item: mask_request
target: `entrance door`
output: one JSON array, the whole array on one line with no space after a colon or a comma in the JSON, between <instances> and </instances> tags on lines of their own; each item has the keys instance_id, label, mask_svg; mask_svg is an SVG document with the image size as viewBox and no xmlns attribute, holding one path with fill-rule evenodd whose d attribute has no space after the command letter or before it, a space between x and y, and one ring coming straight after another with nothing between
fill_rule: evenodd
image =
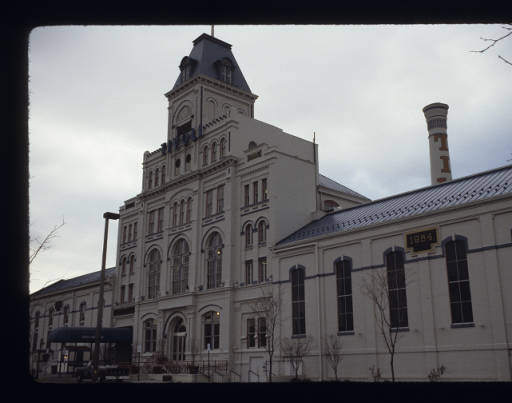
<instances>
[{"instance_id":1,"label":"entrance door","mask_svg":"<svg viewBox=\"0 0 512 403\"><path fill-rule=\"evenodd\" d=\"M183 322L183 318L176 318L173 322L171 326L170 348L171 356L171 360L178 361L185 360L186 333L186 328Z\"/></svg>"}]
</instances>

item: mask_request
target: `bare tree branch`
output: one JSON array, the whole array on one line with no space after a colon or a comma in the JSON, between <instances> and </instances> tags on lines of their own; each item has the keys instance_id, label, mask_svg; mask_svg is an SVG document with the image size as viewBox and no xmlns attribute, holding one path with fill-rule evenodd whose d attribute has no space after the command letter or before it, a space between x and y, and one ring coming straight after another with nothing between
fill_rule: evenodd
<instances>
[{"instance_id":1,"label":"bare tree branch","mask_svg":"<svg viewBox=\"0 0 512 403\"><path fill-rule=\"evenodd\" d=\"M327 361L329 365L332 369L335 376L335 380L338 381L338 368L341 363L342 359L342 350L341 352L342 344L341 340L336 334L332 334L325 337L324 343L326 348L326 355Z\"/></svg>"},{"instance_id":2,"label":"bare tree branch","mask_svg":"<svg viewBox=\"0 0 512 403\"><path fill-rule=\"evenodd\" d=\"M292 367L295 373L295 379L297 380L299 375L298 374L302 364L303 364L303 358L308 354L311 349L312 343L312 336L307 336L303 338L295 339L283 338L281 342L281 353L283 357L289 360Z\"/></svg>"},{"instance_id":3,"label":"bare tree branch","mask_svg":"<svg viewBox=\"0 0 512 403\"><path fill-rule=\"evenodd\" d=\"M51 242L57 235L58 230L66 224L63 217L62 223L54 227L45 237L41 242L38 237L31 239L31 242L35 242L37 245L31 252L29 258L29 264L31 264L35 259L41 251L46 250L51 248Z\"/></svg>"},{"instance_id":4,"label":"bare tree branch","mask_svg":"<svg viewBox=\"0 0 512 403\"><path fill-rule=\"evenodd\" d=\"M488 38L480 37L481 40L487 42L491 42L491 44L484 48L480 50L474 50L469 52L480 53L484 53L488 50L493 47L499 42L503 40L512 35L512 24L508 24L511 26L504 26L500 27L510 32L500 37L495 39L493 38ZM502 56L498 54L498 58L510 65L512 65L512 62L511 62Z\"/></svg>"}]
</instances>

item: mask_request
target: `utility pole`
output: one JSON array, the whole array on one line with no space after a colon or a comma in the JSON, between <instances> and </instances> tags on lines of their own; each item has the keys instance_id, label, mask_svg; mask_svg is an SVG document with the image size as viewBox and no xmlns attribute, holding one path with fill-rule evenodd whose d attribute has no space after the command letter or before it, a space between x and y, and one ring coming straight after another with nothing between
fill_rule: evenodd
<instances>
[{"instance_id":1,"label":"utility pole","mask_svg":"<svg viewBox=\"0 0 512 403\"><path fill-rule=\"evenodd\" d=\"M108 227L108 223L109 219L115 220L119 219L120 215L115 213L105 212L103 216L105 220L104 238L103 245L102 263L99 295L97 321L95 339L95 346L93 360L94 369L93 376L93 380L96 381L97 380L99 361L99 355L100 337L102 325L103 310L104 304L104 289L105 275L106 255L107 249Z\"/></svg>"}]
</instances>

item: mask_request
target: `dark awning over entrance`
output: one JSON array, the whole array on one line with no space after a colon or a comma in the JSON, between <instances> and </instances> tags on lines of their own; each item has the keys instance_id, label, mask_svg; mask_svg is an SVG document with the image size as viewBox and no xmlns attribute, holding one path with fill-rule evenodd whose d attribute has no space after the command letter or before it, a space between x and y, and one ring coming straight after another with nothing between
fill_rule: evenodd
<instances>
[{"instance_id":1,"label":"dark awning over entrance","mask_svg":"<svg viewBox=\"0 0 512 403\"><path fill-rule=\"evenodd\" d=\"M49 333L48 338L48 342L87 342L91 343L95 342L96 328L92 327L62 327L54 330ZM132 327L127 328L102 328L100 335L100 343L112 343L117 342L132 343Z\"/></svg>"}]
</instances>

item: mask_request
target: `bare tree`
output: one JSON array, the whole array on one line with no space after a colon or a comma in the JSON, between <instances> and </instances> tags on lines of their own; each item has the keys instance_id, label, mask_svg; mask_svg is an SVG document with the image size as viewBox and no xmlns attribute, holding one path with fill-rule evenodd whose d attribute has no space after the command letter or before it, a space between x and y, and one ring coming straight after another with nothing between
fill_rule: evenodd
<instances>
[{"instance_id":1,"label":"bare tree","mask_svg":"<svg viewBox=\"0 0 512 403\"><path fill-rule=\"evenodd\" d=\"M295 373L295 380L297 380L300 368L303 364L303 359L309 352L311 350L312 338L311 336L307 336L303 338L291 339L284 337L281 342L281 354L284 358L289 360L292 367Z\"/></svg>"},{"instance_id":2,"label":"bare tree","mask_svg":"<svg viewBox=\"0 0 512 403\"><path fill-rule=\"evenodd\" d=\"M329 365L332 369L335 377L335 380L338 381L338 367L340 366L342 359L342 350L341 352L342 344L341 339L336 335L332 334L325 337L324 343L326 348L326 352L325 354Z\"/></svg>"},{"instance_id":3,"label":"bare tree","mask_svg":"<svg viewBox=\"0 0 512 403\"><path fill-rule=\"evenodd\" d=\"M471 51L471 52L480 53L484 53L494 46L499 42L504 40L509 37L511 37L512 39L512 24L506 24L506 26L502 26L502 28L509 32L498 38L486 38L482 37L480 38L481 40L486 42L490 42L490 44L486 47L480 50ZM510 65L512 65L512 62L509 60L498 54L498 58Z\"/></svg>"},{"instance_id":4,"label":"bare tree","mask_svg":"<svg viewBox=\"0 0 512 403\"><path fill-rule=\"evenodd\" d=\"M64 218L61 224L56 225L41 241L39 237L31 238L30 241L31 244L35 244L31 249L29 259L29 264L33 264L32 263L41 251L46 250L51 248L51 242L57 235L58 230L65 225Z\"/></svg>"},{"instance_id":5,"label":"bare tree","mask_svg":"<svg viewBox=\"0 0 512 403\"><path fill-rule=\"evenodd\" d=\"M368 278L364 278L361 289L363 294L369 298L373 304L376 325L385 342L386 348L389 354L392 381L395 382L395 374L394 361L397 345L399 338L399 333L392 325L390 316L389 291L387 275L387 271L380 271L374 270Z\"/></svg>"},{"instance_id":6,"label":"bare tree","mask_svg":"<svg viewBox=\"0 0 512 403\"><path fill-rule=\"evenodd\" d=\"M262 290L263 296L255 302L251 304L251 309L265 319L266 333L265 350L268 357L268 381L272 383L272 365L277 342L277 333L280 316L281 301L279 295L272 295L272 290L268 291Z\"/></svg>"}]
</instances>

